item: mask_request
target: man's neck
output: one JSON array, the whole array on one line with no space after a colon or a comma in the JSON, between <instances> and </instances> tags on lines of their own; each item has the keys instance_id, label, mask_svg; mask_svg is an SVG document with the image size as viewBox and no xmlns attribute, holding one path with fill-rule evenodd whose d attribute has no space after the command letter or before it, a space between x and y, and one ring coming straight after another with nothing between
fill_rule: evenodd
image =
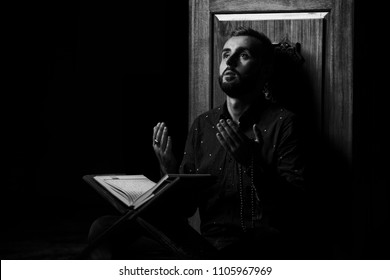
<instances>
[{"instance_id":1,"label":"man's neck","mask_svg":"<svg viewBox=\"0 0 390 280\"><path fill-rule=\"evenodd\" d=\"M252 99L242 99L232 98L228 96L227 97L227 108L234 122L239 123L239 119L250 106L252 102Z\"/></svg>"}]
</instances>

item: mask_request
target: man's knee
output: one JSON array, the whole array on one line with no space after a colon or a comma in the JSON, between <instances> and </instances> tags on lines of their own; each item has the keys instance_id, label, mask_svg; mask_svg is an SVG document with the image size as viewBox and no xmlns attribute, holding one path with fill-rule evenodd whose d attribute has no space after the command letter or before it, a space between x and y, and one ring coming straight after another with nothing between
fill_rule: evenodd
<instances>
[{"instance_id":1,"label":"man's knee","mask_svg":"<svg viewBox=\"0 0 390 280\"><path fill-rule=\"evenodd\" d=\"M118 219L120 217L116 216L112 216L106 215L108 216L104 216L100 217L93 222L90 228L88 236L88 241L91 242L94 240L104 232L110 228Z\"/></svg>"}]
</instances>

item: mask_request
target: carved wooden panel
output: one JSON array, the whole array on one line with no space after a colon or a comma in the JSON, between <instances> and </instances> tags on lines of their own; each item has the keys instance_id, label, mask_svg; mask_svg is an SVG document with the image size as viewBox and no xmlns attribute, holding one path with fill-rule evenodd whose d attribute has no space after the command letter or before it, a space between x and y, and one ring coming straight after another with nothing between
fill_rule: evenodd
<instances>
[{"instance_id":1,"label":"carved wooden panel","mask_svg":"<svg viewBox=\"0 0 390 280\"><path fill-rule=\"evenodd\" d=\"M304 68L308 72L313 94L310 101L314 106L319 116L317 121L325 142L346 159L351 165L352 161L353 105L353 66L352 62L353 52L353 0L300 0L294 1L280 0L191 0L190 9L190 48L189 119L190 123L201 113L211 108L223 100L223 95L215 85L213 80L218 62L216 54L229 30L235 25L245 22L264 32L275 42L283 38L286 34L291 42L301 44L302 54L305 59ZM262 20L257 19L251 20L240 18L245 14L251 17L264 16ZM226 20L223 15L239 18ZM278 18L283 14L284 18Z\"/></svg>"},{"instance_id":2,"label":"carved wooden panel","mask_svg":"<svg viewBox=\"0 0 390 280\"><path fill-rule=\"evenodd\" d=\"M305 60L302 67L308 82L303 106L313 110L315 128L320 134L322 147L326 147L338 156L328 163L333 165L337 162L343 161L349 168L353 168L353 22L354 0L202 0L190 0L190 43L189 117L190 124L201 113L215 106L224 101L224 95L219 89L216 79L218 75L218 69L220 50L230 30L239 25L245 24L265 33L273 42L278 43L285 38L293 44L299 43L301 54Z\"/></svg>"},{"instance_id":3,"label":"carved wooden panel","mask_svg":"<svg viewBox=\"0 0 390 280\"><path fill-rule=\"evenodd\" d=\"M307 78L306 83L310 85L310 91L305 97L305 102L307 106L314 106L313 110L316 114L317 124L320 128L321 118L321 111L323 72L324 22L327 12L317 12L315 13L267 13L245 14L214 14L213 19L214 24L213 37L213 61L212 66L213 72L212 107L220 105L225 99L225 95L220 89L218 82L218 66L221 60L220 54L224 44L228 37L231 31L240 26L245 26L250 27L267 35L273 43L277 44L283 40L287 40L291 42L300 44L300 53L304 58L304 62L302 66L302 72Z\"/></svg>"}]
</instances>

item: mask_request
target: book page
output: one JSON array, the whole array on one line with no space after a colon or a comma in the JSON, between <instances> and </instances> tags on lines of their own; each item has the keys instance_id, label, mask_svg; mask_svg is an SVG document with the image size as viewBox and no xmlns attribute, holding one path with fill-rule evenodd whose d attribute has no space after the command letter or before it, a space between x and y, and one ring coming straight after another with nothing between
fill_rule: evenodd
<instances>
[{"instance_id":1,"label":"book page","mask_svg":"<svg viewBox=\"0 0 390 280\"><path fill-rule=\"evenodd\" d=\"M135 209L143 204L157 194L166 187L176 183L180 178L187 188L202 185L207 186L206 182L213 177L209 174L166 174L156 183L152 181L143 175L101 175L93 177L101 186L126 205Z\"/></svg>"},{"instance_id":2,"label":"book page","mask_svg":"<svg viewBox=\"0 0 390 280\"><path fill-rule=\"evenodd\" d=\"M94 178L104 186L112 193L128 206L132 205L140 196L155 186L155 182L142 175L124 175L120 176L97 176Z\"/></svg>"},{"instance_id":3,"label":"book page","mask_svg":"<svg viewBox=\"0 0 390 280\"><path fill-rule=\"evenodd\" d=\"M148 179L136 178L127 178L125 179L109 179L104 181L120 191L123 191L129 198L131 202L133 202L139 198L142 194L146 192L150 189L156 184Z\"/></svg>"}]
</instances>

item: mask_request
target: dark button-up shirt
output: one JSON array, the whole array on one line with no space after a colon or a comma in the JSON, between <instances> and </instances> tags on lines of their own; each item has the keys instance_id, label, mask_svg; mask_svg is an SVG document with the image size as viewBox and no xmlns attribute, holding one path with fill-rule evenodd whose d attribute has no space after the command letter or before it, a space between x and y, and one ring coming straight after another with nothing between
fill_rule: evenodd
<instances>
[{"instance_id":1,"label":"dark button-up shirt","mask_svg":"<svg viewBox=\"0 0 390 280\"><path fill-rule=\"evenodd\" d=\"M303 166L298 145L298 138L295 125L295 114L273 103L259 102L252 105L242 116L239 121L239 128L252 142L255 138L252 127L255 123L260 130L262 137L262 144L259 149L254 149L253 159L246 164L240 164L223 148L216 137L217 129L217 123L222 119L231 119L226 103L199 116L194 122L189 132L183 159L180 168L180 173L207 173L216 176L216 183L209 186L200 186L197 200L201 219L201 232L216 248L220 249L239 240L244 232L253 228L258 228L266 224L276 228L280 223L277 217L281 217L287 210L285 201L293 198L292 194L298 192L303 186Z\"/></svg>"}]
</instances>

